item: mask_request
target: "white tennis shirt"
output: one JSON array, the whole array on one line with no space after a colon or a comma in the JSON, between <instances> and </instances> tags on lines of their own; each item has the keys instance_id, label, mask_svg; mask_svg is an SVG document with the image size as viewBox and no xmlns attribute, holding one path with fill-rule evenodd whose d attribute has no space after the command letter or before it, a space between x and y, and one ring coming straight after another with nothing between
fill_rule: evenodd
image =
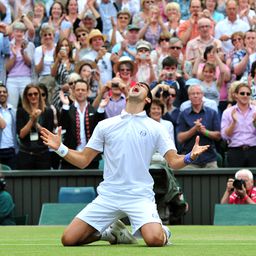
<instances>
[{"instance_id":1,"label":"white tennis shirt","mask_svg":"<svg viewBox=\"0 0 256 256\"><path fill-rule=\"evenodd\" d=\"M145 111L134 115L124 111L119 115L99 122L95 129L91 138L86 146L99 151L104 152L104 181L101 182L97 190L99 194L106 195L121 194L125 194L133 196L146 196L151 198L153 194L153 185L154 181L149 172L150 161L154 152L158 151L163 157L168 150L176 150L174 143L162 125L147 116Z\"/></svg>"}]
</instances>

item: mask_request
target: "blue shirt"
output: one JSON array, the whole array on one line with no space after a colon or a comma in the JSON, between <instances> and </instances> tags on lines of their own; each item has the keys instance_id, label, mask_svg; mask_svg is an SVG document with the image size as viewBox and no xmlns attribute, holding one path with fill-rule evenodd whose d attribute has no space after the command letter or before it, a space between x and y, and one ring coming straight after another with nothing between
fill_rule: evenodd
<instances>
[{"instance_id":1,"label":"blue shirt","mask_svg":"<svg viewBox=\"0 0 256 256\"><path fill-rule=\"evenodd\" d=\"M194 123L197 119L202 118L201 123L205 126L207 130L212 131L220 131L220 121L217 112L209 108L204 106L199 113L195 113L191 107L188 108L181 112L178 118L177 131L177 135L179 132L183 132L187 131L196 125ZM202 165L216 160L215 141L206 136L202 134L197 132L196 134L182 144L182 153L186 154L190 152L194 145L196 136L199 135L200 137L200 145L210 145L209 149L198 157L192 164Z\"/></svg>"}]
</instances>

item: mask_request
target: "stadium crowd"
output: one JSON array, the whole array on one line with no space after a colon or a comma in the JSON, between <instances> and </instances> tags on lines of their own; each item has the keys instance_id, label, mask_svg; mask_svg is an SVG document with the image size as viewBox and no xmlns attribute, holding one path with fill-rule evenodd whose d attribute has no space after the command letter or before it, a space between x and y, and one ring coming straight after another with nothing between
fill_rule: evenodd
<instances>
[{"instance_id":1,"label":"stadium crowd","mask_svg":"<svg viewBox=\"0 0 256 256\"><path fill-rule=\"evenodd\" d=\"M75 168L60 158L45 145L40 137L40 128L45 127L53 132L60 124L63 128L63 142L70 148L82 151L90 138L95 127L99 121L120 114L125 107L129 89L139 81L149 84L155 99L148 113L152 118L161 123L175 142L178 152L186 154L190 151L197 135L201 137L200 143L210 145L210 149L186 168L215 168L219 166L236 167L256 167L256 137L256 74L256 17L254 1L244 0L194 0L190 1L178 0L174 1L156 0L60 0L56 1L50 0L35 1L31 0L1 0L0 5L0 138L0 162L14 169L59 169ZM100 157L93 161L89 168L98 168Z\"/></svg>"}]
</instances>

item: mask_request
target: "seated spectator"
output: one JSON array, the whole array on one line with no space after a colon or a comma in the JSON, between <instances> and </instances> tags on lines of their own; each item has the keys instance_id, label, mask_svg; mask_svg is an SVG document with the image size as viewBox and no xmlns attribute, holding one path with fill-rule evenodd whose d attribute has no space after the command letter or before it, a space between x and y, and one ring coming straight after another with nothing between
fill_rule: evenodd
<instances>
[{"instance_id":1,"label":"seated spectator","mask_svg":"<svg viewBox=\"0 0 256 256\"><path fill-rule=\"evenodd\" d=\"M16 127L16 112L11 105L7 103L8 95L8 91L6 87L2 84L0 84L0 163L3 164L8 165L11 169L15 170L16 168L16 152L18 148L17 149Z\"/></svg>"},{"instance_id":2,"label":"seated spectator","mask_svg":"<svg viewBox=\"0 0 256 256\"><path fill-rule=\"evenodd\" d=\"M227 158L227 163L228 167L247 167L256 166L256 160L255 156L256 152L256 106L250 104L251 89L246 83L241 83L235 87L235 96L237 104L233 106L226 109L223 113L221 123L221 135L223 139L227 141L228 145Z\"/></svg>"},{"instance_id":3,"label":"seated spectator","mask_svg":"<svg viewBox=\"0 0 256 256\"><path fill-rule=\"evenodd\" d=\"M248 169L241 169L235 173L235 179L231 178L229 178L226 186L226 189L223 196L221 200L221 204L255 204L256 202L256 187L254 187L254 181L252 172Z\"/></svg>"},{"instance_id":4,"label":"seated spectator","mask_svg":"<svg viewBox=\"0 0 256 256\"><path fill-rule=\"evenodd\" d=\"M15 22L13 25L13 39L10 44L11 52L10 56L6 60L6 68L7 74L6 87L8 88L9 94L8 102L16 109L17 109L19 98L22 97L24 89L26 85L32 82L32 67L34 52L34 44L24 39L25 33L27 29L24 23L20 22Z\"/></svg>"},{"instance_id":5,"label":"seated spectator","mask_svg":"<svg viewBox=\"0 0 256 256\"><path fill-rule=\"evenodd\" d=\"M248 84L251 89L251 104L256 105L256 62L255 60L252 64L251 69L248 80Z\"/></svg>"},{"instance_id":6,"label":"seated spectator","mask_svg":"<svg viewBox=\"0 0 256 256\"><path fill-rule=\"evenodd\" d=\"M160 13L159 7L158 7L154 5L150 9L150 13L149 11L150 18L145 22L143 27L140 29L139 34L139 38L142 39L143 39L151 44L151 45L154 50L157 46L160 35L163 31L163 33L168 33L168 31L164 24L161 16Z\"/></svg>"},{"instance_id":7,"label":"seated spectator","mask_svg":"<svg viewBox=\"0 0 256 256\"><path fill-rule=\"evenodd\" d=\"M156 80L156 76L155 76L153 64L151 60L150 55L152 48L150 43L146 41L142 40L138 41L136 48L137 49L136 62L138 69L136 76L136 80L142 82L148 83L149 84Z\"/></svg>"},{"instance_id":8,"label":"seated spectator","mask_svg":"<svg viewBox=\"0 0 256 256\"><path fill-rule=\"evenodd\" d=\"M86 55L90 50L88 43L87 37L88 37L89 32L86 28L82 27L78 27L75 31L76 41L74 42L75 52L75 60L76 62L82 60L84 55Z\"/></svg>"},{"instance_id":9,"label":"seated spectator","mask_svg":"<svg viewBox=\"0 0 256 256\"><path fill-rule=\"evenodd\" d=\"M247 22L250 27L253 27L256 23L256 22L255 18L256 14L254 10L250 8L249 0L238 0L238 12L239 18L245 22Z\"/></svg>"},{"instance_id":10,"label":"seated spectator","mask_svg":"<svg viewBox=\"0 0 256 256\"><path fill-rule=\"evenodd\" d=\"M200 145L210 145L209 149L201 155L191 164L185 167L186 169L199 168L217 168L217 157L216 153L215 142L220 140L220 123L217 112L203 105L203 88L199 85L191 85L188 89L188 95L191 102L191 107L186 109L180 113L178 120L177 129L177 137L178 141L181 145L181 152L185 154L189 153L193 147L196 136L200 135Z\"/></svg>"},{"instance_id":11,"label":"seated spectator","mask_svg":"<svg viewBox=\"0 0 256 256\"><path fill-rule=\"evenodd\" d=\"M51 67L54 62L54 54L55 50L54 37L54 28L46 24L43 24L41 30L40 35L42 44L35 49L34 62L35 66L35 70L38 75L38 81L46 85L48 90L49 98L50 103L52 101L52 97L54 90L55 85L55 81L54 77L51 76Z\"/></svg>"},{"instance_id":12,"label":"seated spectator","mask_svg":"<svg viewBox=\"0 0 256 256\"><path fill-rule=\"evenodd\" d=\"M13 199L10 193L5 190L6 184L6 182L3 175L0 172L0 225L15 225L15 223L13 218L13 214L15 206Z\"/></svg>"},{"instance_id":13,"label":"seated spectator","mask_svg":"<svg viewBox=\"0 0 256 256\"><path fill-rule=\"evenodd\" d=\"M17 132L19 139L19 148L17 165L17 169L25 170L28 169L32 170L37 169L50 169L51 166L50 155L48 147L45 145L40 137L40 129L43 127L48 127L47 129L53 131L54 125L54 117L53 112L51 108L45 106L45 102L42 97L40 89L37 85L29 84L25 88L22 100L22 107L18 108L17 113Z\"/></svg>"},{"instance_id":14,"label":"seated spectator","mask_svg":"<svg viewBox=\"0 0 256 256\"><path fill-rule=\"evenodd\" d=\"M7 59L9 56L10 58L10 51L11 53L10 46L10 41L7 32L7 25L6 25L2 23L1 27L0 28L0 81L5 84L6 82L6 76L5 59Z\"/></svg>"}]
</instances>

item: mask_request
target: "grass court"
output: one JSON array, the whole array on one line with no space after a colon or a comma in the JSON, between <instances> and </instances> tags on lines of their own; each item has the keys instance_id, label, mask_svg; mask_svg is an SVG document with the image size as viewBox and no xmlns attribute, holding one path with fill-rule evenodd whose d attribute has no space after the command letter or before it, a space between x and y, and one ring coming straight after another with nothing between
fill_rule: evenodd
<instances>
[{"instance_id":1,"label":"grass court","mask_svg":"<svg viewBox=\"0 0 256 256\"><path fill-rule=\"evenodd\" d=\"M145 246L143 240L139 240L139 245L117 245L111 246L106 242L97 242L89 245L77 247L63 247L60 242L60 238L64 228L63 226L24 226L8 227L0 226L0 256L14 256L18 255L31 256L81 256L85 255L96 256L113 256L117 255L128 256L139 255L148 256L212 256L216 255L221 256L228 256L232 255L237 256L256 255L256 226L174 226L170 227L172 234L172 245L160 248L150 248Z\"/></svg>"}]
</instances>

